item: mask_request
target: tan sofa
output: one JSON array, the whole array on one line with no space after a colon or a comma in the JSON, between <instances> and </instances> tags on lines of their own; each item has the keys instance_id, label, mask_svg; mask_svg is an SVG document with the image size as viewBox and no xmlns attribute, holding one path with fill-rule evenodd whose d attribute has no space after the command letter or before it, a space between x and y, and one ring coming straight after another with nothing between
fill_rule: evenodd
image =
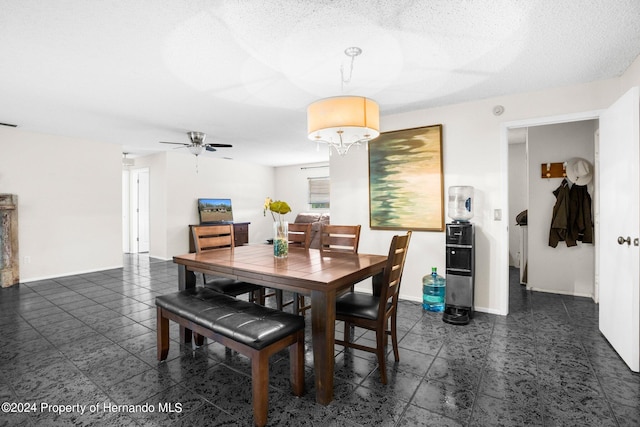
<instances>
[{"instance_id":1,"label":"tan sofa","mask_svg":"<svg viewBox=\"0 0 640 427\"><path fill-rule=\"evenodd\" d=\"M320 245L320 236L319 232L322 224L330 224L330 213L326 212L327 213L300 213L296 216L295 223L312 223L311 239L310 248L318 249Z\"/></svg>"}]
</instances>

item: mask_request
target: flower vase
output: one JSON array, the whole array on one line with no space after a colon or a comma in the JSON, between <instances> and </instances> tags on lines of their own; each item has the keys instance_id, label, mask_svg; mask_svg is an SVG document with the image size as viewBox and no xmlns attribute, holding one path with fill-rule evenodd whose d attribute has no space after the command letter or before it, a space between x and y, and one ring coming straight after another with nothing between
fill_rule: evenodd
<instances>
[{"instance_id":1,"label":"flower vase","mask_svg":"<svg viewBox=\"0 0 640 427\"><path fill-rule=\"evenodd\" d=\"M286 258L288 254L288 221L274 221L274 238L273 242L274 250L274 257L279 258Z\"/></svg>"}]
</instances>

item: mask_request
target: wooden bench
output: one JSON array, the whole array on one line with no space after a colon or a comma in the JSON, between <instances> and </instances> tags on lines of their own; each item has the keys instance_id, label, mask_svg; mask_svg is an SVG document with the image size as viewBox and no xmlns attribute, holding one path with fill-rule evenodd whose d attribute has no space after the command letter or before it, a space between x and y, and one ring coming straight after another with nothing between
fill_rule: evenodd
<instances>
[{"instance_id":1,"label":"wooden bench","mask_svg":"<svg viewBox=\"0 0 640 427\"><path fill-rule=\"evenodd\" d=\"M194 333L197 342L202 342L201 337L207 337L250 358L252 369L252 391L254 422L258 426L263 426L267 423L268 403L269 357L275 353L289 347L291 384L295 395L300 396L304 393L304 318L299 316L244 301L204 288L198 287L156 297L157 315L157 356L159 361L166 360L169 349L169 319L185 327L187 334Z\"/></svg>"}]
</instances>

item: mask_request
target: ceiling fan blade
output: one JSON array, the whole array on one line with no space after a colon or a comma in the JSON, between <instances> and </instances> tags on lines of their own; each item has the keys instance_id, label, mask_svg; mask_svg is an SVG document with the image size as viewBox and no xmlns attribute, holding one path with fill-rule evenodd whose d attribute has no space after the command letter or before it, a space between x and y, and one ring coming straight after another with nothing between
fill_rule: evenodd
<instances>
[{"instance_id":1,"label":"ceiling fan blade","mask_svg":"<svg viewBox=\"0 0 640 427\"><path fill-rule=\"evenodd\" d=\"M216 148L232 148L232 144L204 143L207 134L200 132L187 132L188 135L192 143L183 143L163 141L158 142L166 144L180 145L182 147L174 147L177 148L182 148L186 147L189 148L199 148L200 150L204 147L206 151L214 152L217 151ZM200 153L200 151L197 152Z\"/></svg>"}]
</instances>

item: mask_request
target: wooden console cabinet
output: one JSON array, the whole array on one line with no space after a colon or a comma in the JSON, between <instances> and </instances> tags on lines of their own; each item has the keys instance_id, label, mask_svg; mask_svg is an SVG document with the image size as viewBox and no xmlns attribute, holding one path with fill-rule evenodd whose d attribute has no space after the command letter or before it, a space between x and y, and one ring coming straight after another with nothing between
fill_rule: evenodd
<instances>
[{"instance_id":1,"label":"wooden console cabinet","mask_svg":"<svg viewBox=\"0 0 640 427\"><path fill-rule=\"evenodd\" d=\"M249 226L250 222L233 222L234 232L234 246L240 246L249 243ZM189 225L189 253L195 253L195 247L192 230L193 225Z\"/></svg>"}]
</instances>

